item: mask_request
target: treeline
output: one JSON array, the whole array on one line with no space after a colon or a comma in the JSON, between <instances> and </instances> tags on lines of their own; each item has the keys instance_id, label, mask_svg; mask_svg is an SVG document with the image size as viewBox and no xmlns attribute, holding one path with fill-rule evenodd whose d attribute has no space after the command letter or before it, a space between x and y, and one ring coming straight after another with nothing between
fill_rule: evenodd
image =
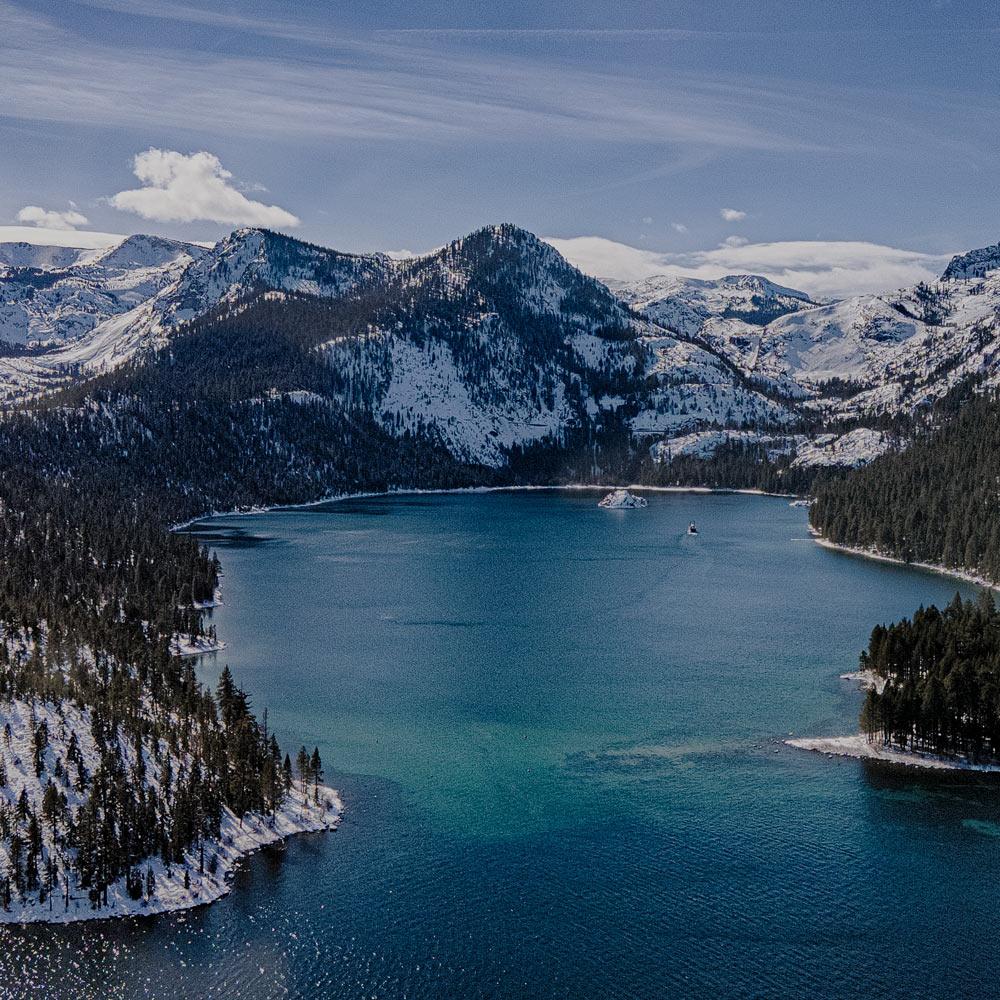
<instances>
[{"instance_id":1,"label":"treeline","mask_svg":"<svg viewBox=\"0 0 1000 1000\"><path fill-rule=\"evenodd\" d=\"M818 474L816 469L793 465L789 456L772 459L762 445L732 441L721 445L710 458L699 458L692 456L677 456L669 463L658 463L648 460L640 467L639 481L650 485L701 486L720 489L751 489L769 493L798 494L808 492Z\"/></svg>"},{"instance_id":2,"label":"treeline","mask_svg":"<svg viewBox=\"0 0 1000 1000\"><path fill-rule=\"evenodd\" d=\"M983 590L976 601L964 601L958 594L943 612L934 606L919 609L912 617L886 627L875 627L867 650L861 654L861 670L871 671L882 683L869 688L861 714L861 727L869 739L906 749L969 757L974 760L997 760L1000 756L1000 617L990 591Z\"/></svg>"},{"instance_id":3,"label":"treeline","mask_svg":"<svg viewBox=\"0 0 1000 1000\"><path fill-rule=\"evenodd\" d=\"M1000 582L1000 403L991 392L964 395L957 404L939 409L927 428L918 432L910 447L884 456L845 477L827 478L816 484L816 500L810 515L813 526L832 542L871 549L910 561L924 561L967 570Z\"/></svg>"}]
</instances>

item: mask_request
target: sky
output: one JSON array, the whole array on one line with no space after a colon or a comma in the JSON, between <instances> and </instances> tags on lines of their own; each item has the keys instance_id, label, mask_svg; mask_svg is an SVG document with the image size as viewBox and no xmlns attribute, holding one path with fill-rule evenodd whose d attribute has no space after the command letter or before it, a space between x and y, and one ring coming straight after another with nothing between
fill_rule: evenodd
<instances>
[{"instance_id":1,"label":"sky","mask_svg":"<svg viewBox=\"0 0 1000 1000\"><path fill-rule=\"evenodd\" d=\"M238 225L260 225L341 250L425 251L486 224L510 220L550 240L576 264L602 277L627 279L665 272L708 277L752 270L823 297L891 288L938 274L949 254L1000 240L1000 73L1000 11L995 4L942 0L777 2L773 0L575 0L421 0L311 0L0 0L0 237L99 244L102 235L147 232L211 243Z\"/></svg>"}]
</instances>

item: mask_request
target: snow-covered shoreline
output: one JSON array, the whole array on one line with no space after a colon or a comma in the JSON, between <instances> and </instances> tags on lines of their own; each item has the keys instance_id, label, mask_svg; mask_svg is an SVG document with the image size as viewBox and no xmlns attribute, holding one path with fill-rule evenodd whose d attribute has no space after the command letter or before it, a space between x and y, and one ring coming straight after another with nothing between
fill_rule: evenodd
<instances>
[{"instance_id":1,"label":"snow-covered shoreline","mask_svg":"<svg viewBox=\"0 0 1000 1000\"><path fill-rule=\"evenodd\" d=\"M226 643L220 640L211 638L207 636L192 636L179 634L174 636L170 644L171 652L178 656L200 656L223 651L226 647ZM213 604L208 607L217 606Z\"/></svg>"},{"instance_id":2,"label":"snow-covered shoreline","mask_svg":"<svg viewBox=\"0 0 1000 1000\"><path fill-rule=\"evenodd\" d=\"M827 755L877 760L889 763L943 770L963 770L987 772L1000 772L1000 764L978 764L959 757L949 757L913 750L905 750L870 741L863 733L834 737L800 737L783 740L784 745ZM880 693L888 682L871 670L860 670L839 675L841 680L854 681L864 690L873 689Z\"/></svg>"},{"instance_id":3,"label":"snow-covered shoreline","mask_svg":"<svg viewBox=\"0 0 1000 1000\"><path fill-rule=\"evenodd\" d=\"M871 670L859 670L839 675L841 680L856 681L862 690L874 689L879 695L883 691L887 682L886 678L881 677Z\"/></svg>"},{"instance_id":4,"label":"snow-covered shoreline","mask_svg":"<svg viewBox=\"0 0 1000 1000\"><path fill-rule=\"evenodd\" d=\"M745 495L785 499L797 498L796 493L777 493L747 488L724 488L693 486L660 486L641 484L629 484L621 486L598 483L571 484L476 486L433 489L407 488L365 492L333 494L317 500L294 504L276 504L207 512L170 526L172 531L182 531L201 521L222 517L250 516L280 511L292 511L312 508L331 503L362 499L427 495L473 494L503 492L553 491L589 491L623 489L631 491L734 495Z\"/></svg>"},{"instance_id":5,"label":"snow-covered shoreline","mask_svg":"<svg viewBox=\"0 0 1000 1000\"><path fill-rule=\"evenodd\" d=\"M783 740L784 744L791 747L834 756L876 760L895 764L939 770L957 770L1000 773L1000 764L982 764L969 761L963 758L954 758L885 746L879 743L870 743L864 734L834 737L794 738Z\"/></svg>"},{"instance_id":6,"label":"snow-covered shoreline","mask_svg":"<svg viewBox=\"0 0 1000 1000\"><path fill-rule=\"evenodd\" d=\"M918 569L961 580L968 583L997 590L998 584L982 576L967 571L955 569L932 563L907 561L895 556L886 555L875 550L849 546L834 543L826 539L814 529L810 528L815 542L826 549L873 560Z\"/></svg>"},{"instance_id":7,"label":"snow-covered shoreline","mask_svg":"<svg viewBox=\"0 0 1000 1000\"><path fill-rule=\"evenodd\" d=\"M143 863L142 870L152 869L155 881L154 893L150 899L133 900L127 893L124 878L108 887L108 905L94 909L79 889L72 893L68 907L58 890L46 903L13 901L9 910L0 909L0 924L63 923L149 916L186 910L209 904L229 894L234 873L245 857L294 835L333 830L339 825L344 807L337 791L324 785L319 785L317 805L312 785L305 794L295 784L285 802L273 817L250 813L241 819L228 809L224 811L219 840L205 841L205 858L215 858L215 873L207 869L200 874L200 851L194 846L186 853L184 864L173 864L168 870L158 857ZM183 886L187 874L189 887Z\"/></svg>"}]
</instances>

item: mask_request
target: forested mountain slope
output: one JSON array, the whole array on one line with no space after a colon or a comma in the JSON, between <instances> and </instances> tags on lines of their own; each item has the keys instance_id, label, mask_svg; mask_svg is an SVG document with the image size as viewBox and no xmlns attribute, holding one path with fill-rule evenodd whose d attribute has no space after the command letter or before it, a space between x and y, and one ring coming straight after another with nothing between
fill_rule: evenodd
<instances>
[{"instance_id":1,"label":"forested mountain slope","mask_svg":"<svg viewBox=\"0 0 1000 1000\"><path fill-rule=\"evenodd\" d=\"M932 427L919 435L906 450L885 456L845 478L829 479L817 485L817 499L811 511L811 523L831 542L870 549L909 560L930 562L966 570L1000 583L1000 403L993 391L964 397L960 404L939 414Z\"/></svg>"},{"instance_id":2,"label":"forested mountain slope","mask_svg":"<svg viewBox=\"0 0 1000 1000\"><path fill-rule=\"evenodd\" d=\"M907 408L882 398L900 396L896 375L887 389L885 347L923 334L922 320L903 315L901 303L819 305L801 293L746 274L706 282L650 279L637 288L610 289L569 265L554 249L516 226L489 226L428 255L399 261L380 254L344 254L261 230L238 230L209 250L137 236L102 254L27 254L18 247L1 248L9 260L38 265L31 271L11 265L0 276L0 295L15 310L35 309L34 327L0 345L0 391L11 402L79 382L127 363L135 354L166 345L185 324L221 306L272 290L328 300L368 324L369 341L364 347L332 337L327 350L332 363L358 368L355 392L373 391L366 401L378 421L389 431L431 423L457 459L500 467L508 451L552 436L573 435L582 423L612 422L629 427L632 449L661 464L675 457L703 459L733 436L718 437L719 430L759 435L747 444L771 459L796 454L805 465L865 462L894 444L879 433L858 435L844 448L834 438L848 431L881 431L886 413L895 421ZM74 296L85 275L92 307L83 321ZM960 337L966 370L986 362ZM939 363L923 374L936 386ZM117 273L130 260L135 272ZM833 435L817 448L816 435Z\"/></svg>"},{"instance_id":3,"label":"forested mountain slope","mask_svg":"<svg viewBox=\"0 0 1000 1000\"><path fill-rule=\"evenodd\" d=\"M192 539L166 532L160 508L149 497L133 496L129 479L114 480L101 465L73 466L80 445L40 463L35 448L55 442L39 435L16 436L16 422L9 427L0 486L0 796L0 920L68 919L208 901L226 890L223 876L231 860L219 837L246 816L252 824L270 815L279 821L290 788L276 741L253 719L247 699L233 687L216 699L196 682L191 662L172 653L176 636L197 637L207 632L201 607L213 600L218 566Z\"/></svg>"}]
</instances>

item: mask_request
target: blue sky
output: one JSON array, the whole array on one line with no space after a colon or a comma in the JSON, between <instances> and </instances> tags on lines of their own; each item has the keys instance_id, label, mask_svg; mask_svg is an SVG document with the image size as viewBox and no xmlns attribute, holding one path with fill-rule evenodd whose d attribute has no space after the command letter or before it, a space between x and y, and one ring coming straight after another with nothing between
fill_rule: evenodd
<instances>
[{"instance_id":1,"label":"blue sky","mask_svg":"<svg viewBox=\"0 0 1000 1000\"><path fill-rule=\"evenodd\" d=\"M1000 81L997 74L1000 19L995 5L924 0L890 2L550 2L261 2L220 0L0 0L0 224L62 226L113 233L151 231L186 239L215 240L239 222L268 224L308 240L345 249L425 250L488 222L510 220L548 237L589 239L559 245L595 271L754 269L794 278L796 243L810 261L799 269L819 294L894 283L936 270L942 255L1000 239Z\"/></svg>"}]
</instances>

